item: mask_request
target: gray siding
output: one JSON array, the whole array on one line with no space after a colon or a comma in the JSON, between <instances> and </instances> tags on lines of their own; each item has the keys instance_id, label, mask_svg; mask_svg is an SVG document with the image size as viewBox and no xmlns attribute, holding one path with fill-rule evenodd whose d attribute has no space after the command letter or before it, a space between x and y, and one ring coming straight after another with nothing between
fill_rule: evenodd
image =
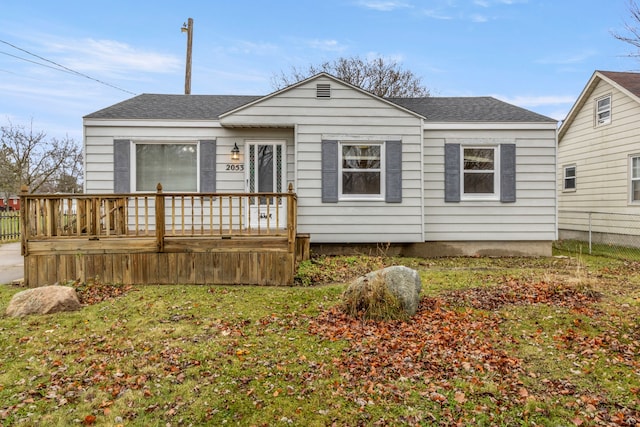
<instances>
[{"instance_id":1,"label":"gray siding","mask_svg":"<svg viewBox=\"0 0 640 427\"><path fill-rule=\"evenodd\" d=\"M287 183L294 183L294 158L293 131L289 129L232 129L197 127L159 127L155 122L146 123L134 122L129 126L85 126L85 192L90 193L114 193L114 168L113 143L114 139L128 139L136 141L190 142L204 140L216 140L216 192L244 192L244 171L225 171L225 165L231 163L230 156L234 143L237 143L241 151L240 163L244 162L244 145L246 140L287 140Z\"/></svg>"},{"instance_id":2,"label":"gray siding","mask_svg":"<svg viewBox=\"0 0 640 427\"><path fill-rule=\"evenodd\" d=\"M555 173L555 129L534 130L454 131L425 131L424 150L424 164L425 241L504 241L513 240L531 241L554 240L556 236ZM489 144L516 143L516 202L506 203L498 201L461 201L453 203L445 202L444 178L445 174L444 157L445 143L460 143L469 144Z\"/></svg>"},{"instance_id":3,"label":"gray siding","mask_svg":"<svg viewBox=\"0 0 640 427\"><path fill-rule=\"evenodd\" d=\"M417 242L422 241L421 172L421 119L401 109L331 79L319 78L252 105L220 120L225 125L253 126L268 123L287 125L293 123L297 124L297 164L298 228L300 233L310 233L312 243L334 243ZM323 140L364 141L402 141L402 199L400 203L389 203L382 201L348 201L340 200L336 203L322 203L321 145ZM331 99L316 99L316 86L319 82L331 84Z\"/></svg>"}]
</instances>

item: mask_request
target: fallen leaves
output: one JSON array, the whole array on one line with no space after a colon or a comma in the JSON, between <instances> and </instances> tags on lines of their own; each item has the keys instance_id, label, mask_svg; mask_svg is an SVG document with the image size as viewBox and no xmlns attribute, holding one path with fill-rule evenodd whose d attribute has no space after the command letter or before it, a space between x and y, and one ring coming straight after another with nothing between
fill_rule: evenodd
<instances>
[{"instance_id":1,"label":"fallen leaves","mask_svg":"<svg viewBox=\"0 0 640 427\"><path fill-rule=\"evenodd\" d=\"M456 414L466 414L465 423L473 422L475 409L462 410L472 399L468 393L486 394L493 405L505 411L514 406L548 399L554 396L577 396L580 404L570 410L576 411L575 424L628 425L630 420L640 419L640 410L623 407L619 415L611 414L606 400L577 394L575 386L567 381L541 379L542 388L531 390L523 385L523 378L536 378L537 374L523 370L523 361L506 353L504 343L512 342L515 346L518 342L499 328L505 320L500 310L509 305L524 305L545 304L593 316L598 312L593 306L602 296L587 288L538 281L531 283L521 280L505 279L503 284L446 293L437 298L423 298L417 314L407 322L362 320L351 317L334 307L325 311L310 321L309 331L331 340L347 340L349 345L342 358L333 360L344 381L335 392L357 402L395 394L402 399L397 383L409 383L403 389L419 389L427 387L425 397L445 408L452 404L457 406ZM636 356L640 349L637 341L620 339L613 332L592 337L582 331L583 321L577 317L572 323L574 327L559 332L552 338L566 349L585 355L606 352L613 352L612 363L625 363L636 369L640 368ZM461 419L453 419L453 412L450 417L444 415L444 424L457 424ZM462 381L468 383L465 390L453 385Z\"/></svg>"},{"instance_id":2,"label":"fallen leaves","mask_svg":"<svg viewBox=\"0 0 640 427\"><path fill-rule=\"evenodd\" d=\"M130 292L133 288L131 285L106 284L96 280L92 280L85 283L76 282L74 285L79 300L81 304L90 305L97 304L106 300L109 300L120 297Z\"/></svg>"},{"instance_id":3,"label":"fallen leaves","mask_svg":"<svg viewBox=\"0 0 640 427\"><path fill-rule=\"evenodd\" d=\"M492 337L497 334L501 318L496 315L478 316L470 310L455 310L444 307L441 300L424 298L418 312L409 322L386 322L364 321L350 317L335 307L326 311L310 322L310 333L320 334L330 339L348 339L351 347L344 358L335 361L346 380L356 383L364 378L380 385L377 390L390 388L389 383L401 378L414 382L425 383L448 380L457 376L471 377L478 373L486 374L491 373L510 378L512 383L517 384L517 376L521 371L521 361L508 355L505 351L498 349Z\"/></svg>"},{"instance_id":4,"label":"fallen leaves","mask_svg":"<svg viewBox=\"0 0 640 427\"><path fill-rule=\"evenodd\" d=\"M507 305L516 305L545 304L579 310L587 308L600 299L600 294L585 287L563 285L556 283L541 281L531 282L516 278L502 278L502 283L495 286L480 287L447 293L443 298L446 303L452 306L469 306L477 309L490 310L497 310Z\"/></svg>"}]
</instances>

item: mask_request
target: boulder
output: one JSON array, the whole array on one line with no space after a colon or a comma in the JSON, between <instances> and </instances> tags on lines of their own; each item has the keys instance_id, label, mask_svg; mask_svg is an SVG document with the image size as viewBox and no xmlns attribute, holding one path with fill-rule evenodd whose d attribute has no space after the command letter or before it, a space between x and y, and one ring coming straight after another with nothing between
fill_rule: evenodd
<instances>
[{"instance_id":1,"label":"boulder","mask_svg":"<svg viewBox=\"0 0 640 427\"><path fill-rule=\"evenodd\" d=\"M49 314L64 311L73 311L78 310L82 307L78 299L75 289L71 287L53 285L55 286L46 286L29 289L15 294L11 300L6 310L6 316L19 317L32 314Z\"/></svg>"},{"instance_id":2,"label":"boulder","mask_svg":"<svg viewBox=\"0 0 640 427\"><path fill-rule=\"evenodd\" d=\"M393 266L372 272L355 280L348 288L345 292L346 299L353 298L357 295L370 295L375 291L370 288L381 285L384 286L389 293L396 297L401 308L408 317L415 315L417 311L420 299L420 294L422 285L420 275L416 270L403 266ZM368 288L367 292L363 291Z\"/></svg>"}]
</instances>

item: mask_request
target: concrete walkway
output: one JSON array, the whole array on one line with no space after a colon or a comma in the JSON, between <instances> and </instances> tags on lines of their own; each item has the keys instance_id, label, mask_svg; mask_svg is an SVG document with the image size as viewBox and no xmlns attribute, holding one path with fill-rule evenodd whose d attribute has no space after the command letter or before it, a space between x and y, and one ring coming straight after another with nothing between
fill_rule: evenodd
<instances>
[{"instance_id":1,"label":"concrete walkway","mask_svg":"<svg viewBox=\"0 0 640 427\"><path fill-rule=\"evenodd\" d=\"M17 280L23 279L24 275L23 258L20 252L20 242L10 243L0 244L0 284L7 284Z\"/></svg>"}]
</instances>

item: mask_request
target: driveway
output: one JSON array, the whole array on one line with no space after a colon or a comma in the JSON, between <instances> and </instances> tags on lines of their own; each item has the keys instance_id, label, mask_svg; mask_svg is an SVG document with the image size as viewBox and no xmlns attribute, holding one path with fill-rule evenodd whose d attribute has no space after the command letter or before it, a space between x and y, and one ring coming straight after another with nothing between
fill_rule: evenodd
<instances>
[{"instance_id":1,"label":"driveway","mask_svg":"<svg viewBox=\"0 0 640 427\"><path fill-rule=\"evenodd\" d=\"M4 284L11 283L16 280L24 278L23 258L20 252L20 242L16 242L14 243L10 243L0 244L0 284Z\"/></svg>"}]
</instances>

